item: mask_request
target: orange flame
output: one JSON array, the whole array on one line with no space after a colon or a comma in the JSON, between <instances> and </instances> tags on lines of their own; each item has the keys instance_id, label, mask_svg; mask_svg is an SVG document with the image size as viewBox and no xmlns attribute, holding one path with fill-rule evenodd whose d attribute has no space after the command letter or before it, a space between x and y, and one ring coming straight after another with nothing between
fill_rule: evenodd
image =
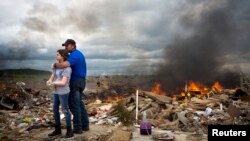
<instances>
[{"instance_id":1,"label":"orange flame","mask_svg":"<svg viewBox=\"0 0 250 141\"><path fill-rule=\"evenodd\" d=\"M185 92L181 92L180 95L183 97L190 97L194 95L194 93L197 98L201 98L205 96L203 95L209 95L210 91L211 90L212 90L218 93L222 93L221 92L223 88L222 86L218 81L214 83L212 87L211 88L206 86L206 85L196 82L190 81L188 85L188 87L186 83L185 90Z\"/></svg>"},{"instance_id":2,"label":"orange flame","mask_svg":"<svg viewBox=\"0 0 250 141\"><path fill-rule=\"evenodd\" d=\"M221 84L217 81L217 82L214 83L212 87L212 89L217 91L221 92L223 88Z\"/></svg>"},{"instance_id":3,"label":"orange flame","mask_svg":"<svg viewBox=\"0 0 250 141\"><path fill-rule=\"evenodd\" d=\"M188 90L199 91L200 89L198 85L199 84L197 84L193 82L191 82L188 87Z\"/></svg>"},{"instance_id":4,"label":"orange flame","mask_svg":"<svg viewBox=\"0 0 250 141\"><path fill-rule=\"evenodd\" d=\"M208 90L208 87L200 83L196 82L196 83L191 81L191 82L188 87L188 90L195 91L204 91Z\"/></svg>"},{"instance_id":5,"label":"orange flame","mask_svg":"<svg viewBox=\"0 0 250 141\"><path fill-rule=\"evenodd\" d=\"M161 84L157 82L156 83L155 81L154 86L151 90L151 92L159 95L163 95L166 93L162 92L161 88Z\"/></svg>"}]
</instances>

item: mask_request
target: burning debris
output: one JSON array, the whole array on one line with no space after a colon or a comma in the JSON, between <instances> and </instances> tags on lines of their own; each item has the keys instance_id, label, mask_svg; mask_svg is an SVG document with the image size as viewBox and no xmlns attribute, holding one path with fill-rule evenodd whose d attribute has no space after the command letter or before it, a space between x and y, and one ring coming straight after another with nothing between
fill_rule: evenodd
<instances>
[{"instance_id":1,"label":"burning debris","mask_svg":"<svg viewBox=\"0 0 250 141\"><path fill-rule=\"evenodd\" d=\"M138 119L137 123L143 119L143 113L146 113L147 117L147 120L151 122L153 126L161 129L172 130L178 130L190 132L198 132L203 134L207 134L207 125L210 124L220 123L223 124L233 124L237 123L235 116L243 121L247 120L246 114L248 114L247 110L243 113L233 114L229 114L228 111L236 111L231 109L230 104L231 102L237 103L233 97L238 91L234 89L223 89L222 85L218 82L215 82L210 88L206 86L199 83L192 82L188 85L186 85L185 90L178 95L168 95L156 94L161 92L160 85L156 84L157 88L153 88L150 90L157 90L157 93L146 91L140 91L138 95L139 96L138 101L138 114L136 114L136 103L137 99L135 94L125 97L119 102L123 108L123 110L117 110L117 104L112 103L112 108L109 108L108 112L105 117L120 117L120 115L130 115L125 119L128 119L134 116L136 118L130 120ZM123 121L118 118L117 122ZM244 101L238 103L244 104Z\"/></svg>"}]
</instances>

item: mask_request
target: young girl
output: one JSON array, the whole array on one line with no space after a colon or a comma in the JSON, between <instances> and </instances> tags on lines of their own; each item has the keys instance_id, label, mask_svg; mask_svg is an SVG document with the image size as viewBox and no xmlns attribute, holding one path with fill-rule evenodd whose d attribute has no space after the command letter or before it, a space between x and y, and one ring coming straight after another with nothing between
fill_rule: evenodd
<instances>
[{"instance_id":1,"label":"young girl","mask_svg":"<svg viewBox=\"0 0 250 141\"><path fill-rule=\"evenodd\" d=\"M52 74L50 78L47 82L47 85L56 87L55 88L54 101L53 110L55 122L55 130L51 133L47 135L49 136L53 136L60 135L61 133L61 127L60 118L59 107L61 103L62 112L64 113L66 120L67 131L65 137L66 138L68 138L73 137L73 133L71 125L71 113L69 112L68 101L68 95L70 90L69 87L69 82L71 74L72 71L70 67L66 67L68 68L59 69L59 68L53 70ZM66 61L69 55L68 54L67 50L63 49L61 49L57 51L56 56L56 60L60 63Z\"/></svg>"}]
</instances>

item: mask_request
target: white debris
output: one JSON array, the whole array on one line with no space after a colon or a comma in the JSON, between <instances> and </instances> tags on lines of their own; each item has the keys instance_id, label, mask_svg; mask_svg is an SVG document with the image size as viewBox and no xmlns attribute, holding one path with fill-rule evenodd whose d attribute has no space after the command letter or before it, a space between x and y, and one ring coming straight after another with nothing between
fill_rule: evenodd
<instances>
[{"instance_id":1,"label":"white debris","mask_svg":"<svg viewBox=\"0 0 250 141\"><path fill-rule=\"evenodd\" d=\"M207 116L211 115L212 111L213 110L209 107L207 107L205 111L205 116Z\"/></svg>"}]
</instances>

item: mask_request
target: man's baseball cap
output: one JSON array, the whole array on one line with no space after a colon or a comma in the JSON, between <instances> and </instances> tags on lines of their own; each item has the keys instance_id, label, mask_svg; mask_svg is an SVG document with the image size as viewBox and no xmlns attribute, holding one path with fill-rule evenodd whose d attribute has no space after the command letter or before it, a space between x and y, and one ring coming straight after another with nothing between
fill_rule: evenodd
<instances>
[{"instance_id":1,"label":"man's baseball cap","mask_svg":"<svg viewBox=\"0 0 250 141\"><path fill-rule=\"evenodd\" d=\"M75 45L77 43L72 39L67 39L62 45L62 46L66 46L70 44Z\"/></svg>"}]
</instances>

